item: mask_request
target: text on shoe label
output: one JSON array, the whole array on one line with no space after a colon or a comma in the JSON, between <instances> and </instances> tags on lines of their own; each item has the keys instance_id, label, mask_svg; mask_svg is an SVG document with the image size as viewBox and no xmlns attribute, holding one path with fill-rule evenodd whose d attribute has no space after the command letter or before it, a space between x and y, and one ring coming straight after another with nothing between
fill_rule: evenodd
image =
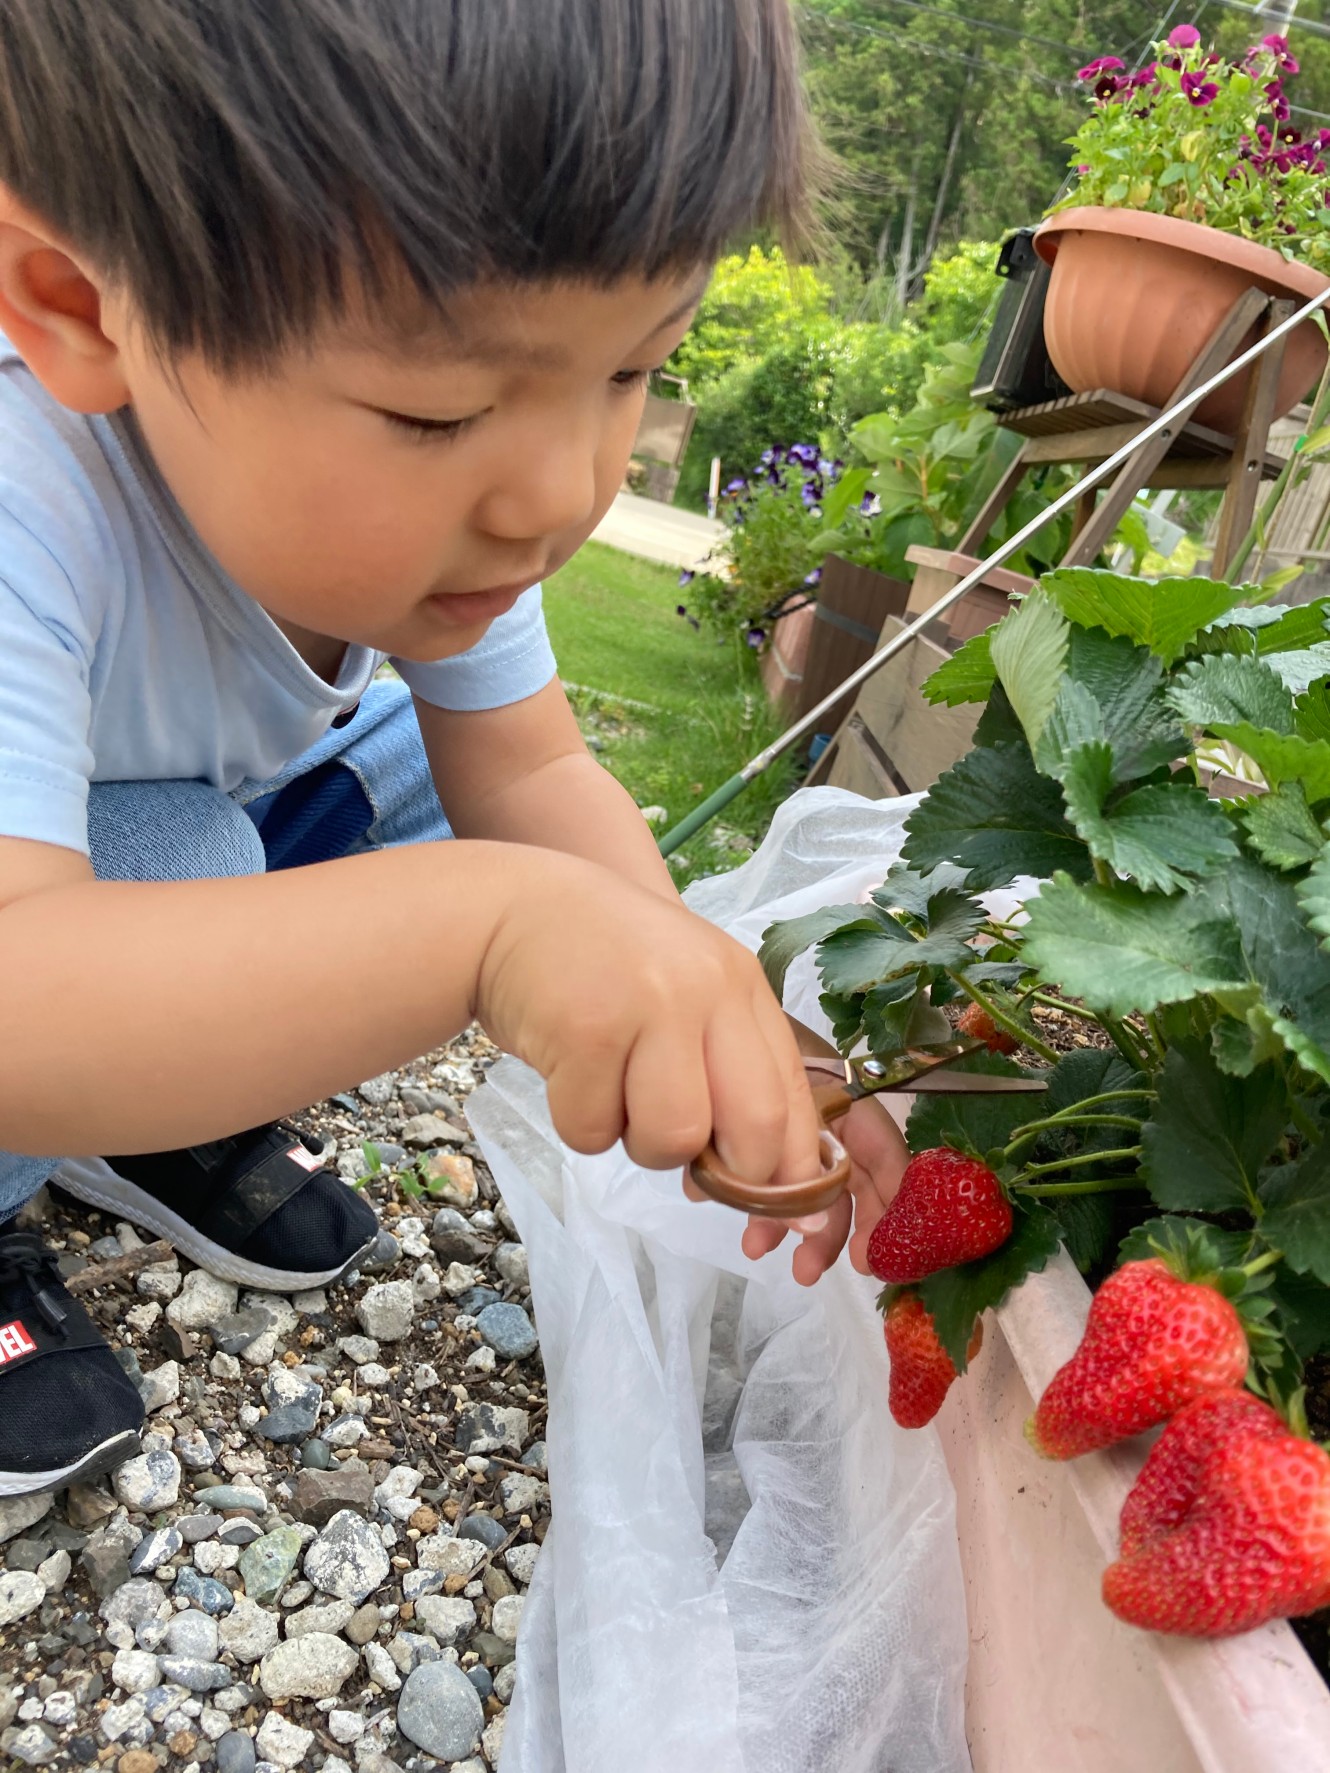
<instances>
[{"instance_id":1,"label":"text on shoe label","mask_svg":"<svg viewBox=\"0 0 1330 1773\"><path fill-rule=\"evenodd\" d=\"M20 1320L15 1320L0 1326L0 1365L36 1352L36 1346Z\"/></svg>"}]
</instances>

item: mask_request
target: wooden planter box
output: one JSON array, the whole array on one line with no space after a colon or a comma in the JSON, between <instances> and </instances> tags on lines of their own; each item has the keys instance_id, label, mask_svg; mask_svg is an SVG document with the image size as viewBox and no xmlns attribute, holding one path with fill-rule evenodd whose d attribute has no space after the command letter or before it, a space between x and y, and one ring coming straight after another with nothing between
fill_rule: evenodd
<instances>
[{"instance_id":1,"label":"wooden planter box","mask_svg":"<svg viewBox=\"0 0 1330 1773\"><path fill-rule=\"evenodd\" d=\"M790 718L798 718L817 705L876 650L884 621L890 616L903 613L909 592L907 583L850 563L834 554L825 558L816 603L805 617L805 647L797 689L790 689ZM829 711L820 724L823 731L834 732L853 706L853 692ZM791 651L799 644L797 633L789 638ZM777 639L785 622L777 623Z\"/></svg>"},{"instance_id":2,"label":"wooden planter box","mask_svg":"<svg viewBox=\"0 0 1330 1773\"><path fill-rule=\"evenodd\" d=\"M992 626L1010 611L1010 595L1028 592L1035 582L1029 577L997 567L942 618L955 645ZM907 617L920 616L981 563L977 558L954 551L917 545L908 548L906 558L916 569L905 610Z\"/></svg>"}]
</instances>

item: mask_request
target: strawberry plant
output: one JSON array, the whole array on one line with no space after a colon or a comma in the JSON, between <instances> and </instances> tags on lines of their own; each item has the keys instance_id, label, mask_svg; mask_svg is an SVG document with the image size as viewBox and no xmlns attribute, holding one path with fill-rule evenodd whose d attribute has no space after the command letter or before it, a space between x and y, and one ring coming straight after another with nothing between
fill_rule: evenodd
<instances>
[{"instance_id":1,"label":"strawberry plant","mask_svg":"<svg viewBox=\"0 0 1330 1773\"><path fill-rule=\"evenodd\" d=\"M1047 1093L920 1094L906 1136L929 1181L889 1211L875 1246L894 1251L882 1278L910 1282L951 1365L962 1375L978 1318L1064 1248L1093 1285L1103 1283L1097 1319L1118 1319L1056 1377L1030 1428L1036 1448L1070 1458L1247 1386L1293 1446L1280 1455L1319 1510L1330 1510L1330 1459L1308 1438L1303 1400L1307 1365L1330 1355L1330 598L1292 608L1263 607L1257 590L1199 578L1145 581L1096 570L1059 569L936 672L924 690L934 704L982 703L973 750L941 777L908 819L901 860L865 904L835 906L768 929L761 956L778 993L793 957L813 947L826 1011L841 1049L887 1055L967 1027L982 1043L960 1069L1040 1075ZM1151 1564L1112 1578L1125 1617L1188 1631L1187 1611L1121 1597L1153 1591L1151 1570L1225 1542L1224 1514L1203 1480ZM1229 1630L1330 1600L1330 1544L1312 1576L1302 1544L1294 1576L1213 1606L1196 1629ZM1052 1042L1072 1018L1088 1043L1061 1051ZM1244 1531L1258 1537L1265 1498L1253 1500ZM979 1200L987 1230L967 1244ZM1265 1474L1268 1495L1292 1493Z\"/></svg>"}]
</instances>

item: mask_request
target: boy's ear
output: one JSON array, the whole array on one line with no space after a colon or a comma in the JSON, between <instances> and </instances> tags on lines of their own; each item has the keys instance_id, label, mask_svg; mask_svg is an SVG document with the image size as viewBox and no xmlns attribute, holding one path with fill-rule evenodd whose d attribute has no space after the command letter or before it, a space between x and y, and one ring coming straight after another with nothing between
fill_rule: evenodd
<instances>
[{"instance_id":1,"label":"boy's ear","mask_svg":"<svg viewBox=\"0 0 1330 1773\"><path fill-rule=\"evenodd\" d=\"M129 395L118 344L103 330L102 314L104 290L99 280L42 219L22 206L0 186L0 329L11 341L34 374L55 399L71 410L87 413L109 412L128 403Z\"/></svg>"}]
</instances>

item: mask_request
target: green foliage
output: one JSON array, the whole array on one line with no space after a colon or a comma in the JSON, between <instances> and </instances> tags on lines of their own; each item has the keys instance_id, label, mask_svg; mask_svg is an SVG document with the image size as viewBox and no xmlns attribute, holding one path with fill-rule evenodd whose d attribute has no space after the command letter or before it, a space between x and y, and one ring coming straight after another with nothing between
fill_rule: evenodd
<instances>
[{"instance_id":1,"label":"green foliage","mask_svg":"<svg viewBox=\"0 0 1330 1773\"><path fill-rule=\"evenodd\" d=\"M1293 691L1324 643L1325 612L1251 608L1240 589L1200 579L1153 583L1108 573L1055 571L1000 623L941 668L928 692L938 702L986 701L973 750L939 779L907 821L903 859L871 901L766 933L771 953L809 944L837 1009L837 1041L895 1059L929 1006L969 995L1040 1058L1046 1093L921 1093L906 1128L912 1150L944 1144L977 1155L1001 1180L1019 1217L1013 1238L986 1261L928 1277L922 1292L954 1359L963 1356L975 1315L1044 1263L1057 1243L1095 1274L1121 1235L1124 1261L1162 1250L1186 1273L1206 1272L1240 1309L1258 1382L1281 1401L1294 1395L1304 1359L1330 1344L1330 676ZM1029 1002L1036 988L1096 1022L1107 1047L1060 1058L1044 1044ZM1209 799L1200 784L1198 758L1222 740L1237 747L1254 792L1238 802ZM985 920L976 895L1027 877L1040 881L1017 922ZM965 1068L1016 1075L1018 1064L976 1052ZM870 998L887 988L911 1015L879 1013Z\"/></svg>"}]
</instances>

